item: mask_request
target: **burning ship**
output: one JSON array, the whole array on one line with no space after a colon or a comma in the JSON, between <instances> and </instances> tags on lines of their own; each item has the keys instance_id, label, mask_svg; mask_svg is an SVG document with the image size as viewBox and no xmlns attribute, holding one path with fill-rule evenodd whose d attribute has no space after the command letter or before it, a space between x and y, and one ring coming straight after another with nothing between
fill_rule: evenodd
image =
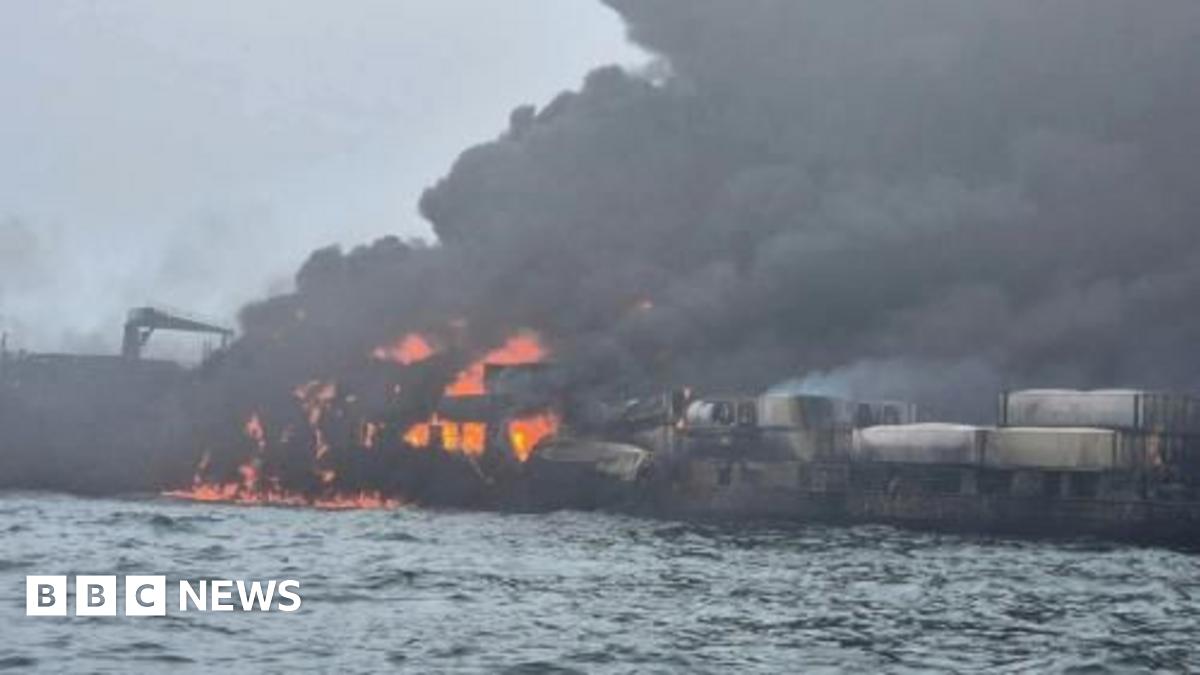
<instances>
[{"instance_id":1,"label":"burning ship","mask_svg":"<svg viewBox=\"0 0 1200 675\"><path fill-rule=\"evenodd\" d=\"M354 387L314 381L294 393L306 431L275 423L276 442L257 415L245 427L254 448L237 470L241 480L216 482L198 472L192 489L175 493L183 497L250 502L305 502L281 487L278 445L301 439L297 452L310 477L305 493L327 495L307 502L317 505L374 505L396 500L505 509L612 509L659 516L777 518L803 522L880 523L943 529L1098 536L1161 542L1192 542L1200 531L1200 399L1187 395L1134 390L1027 390L1002 393L994 426L928 422L914 404L901 401L854 401L817 395L698 396L687 388L616 403L573 392L536 332L522 330L459 370L428 408L389 402L366 417L354 411ZM412 333L371 353L375 366L397 369L387 382L397 392L446 351L434 338ZM373 485L347 501L346 487Z\"/></svg>"},{"instance_id":2,"label":"burning ship","mask_svg":"<svg viewBox=\"0 0 1200 675\"><path fill-rule=\"evenodd\" d=\"M414 333L372 350L353 378L315 379L300 385L282 399L251 402L239 438L210 436L188 487L169 490L171 496L192 500L274 505L305 505L326 508L386 507L409 503L487 508L508 508L527 504L523 491L523 467L543 440L556 434L561 422L560 411L543 396L534 395L549 373L544 361L548 353L534 332L521 332L457 369L446 370L454 355L432 337ZM446 372L454 373L447 384L440 381Z\"/></svg>"},{"instance_id":3,"label":"burning ship","mask_svg":"<svg viewBox=\"0 0 1200 675\"><path fill-rule=\"evenodd\" d=\"M430 396L424 381L446 369L438 360L443 349L416 333L371 351L358 378L308 380L275 399L235 378L254 369L246 351L231 343L232 330L147 306L130 311L120 355L37 354L0 350L0 489L54 490L88 495L165 492L175 497L204 501L345 508L394 506L407 501L495 508L518 502L513 489L520 468L543 438L555 434L560 420L554 409L520 394L544 373L545 349L533 333L519 334L460 368L438 396ZM208 350L198 368L144 356L145 346L157 330L219 336L220 348Z\"/></svg>"},{"instance_id":4,"label":"burning ship","mask_svg":"<svg viewBox=\"0 0 1200 675\"><path fill-rule=\"evenodd\" d=\"M231 330L143 307L130 313L121 356L11 355L4 351L0 381L0 428L5 442L0 486L92 493L162 491L176 498L203 501L330 508L377 508L409 503L501 509L608 509L680 517L779 518L803 522L884 523L933 528L1101 536L1146 541L1193 542L1200 531L1200 397L1135 390L1022 390L1000 395L996 425L982 427L925 421L914 404L896 401L854 401L817 395L699 396L686 389L615 403L572 394L538 334L522 330L464 363L438 338L413 332L371 351L358 375L340 381L312 379L273 401L229 395L228 373L240 370L238 351L225 345ZM196 370L142 358L142 348L156 329L218 334L224 343Z\"/></svg>"}]
</instances>

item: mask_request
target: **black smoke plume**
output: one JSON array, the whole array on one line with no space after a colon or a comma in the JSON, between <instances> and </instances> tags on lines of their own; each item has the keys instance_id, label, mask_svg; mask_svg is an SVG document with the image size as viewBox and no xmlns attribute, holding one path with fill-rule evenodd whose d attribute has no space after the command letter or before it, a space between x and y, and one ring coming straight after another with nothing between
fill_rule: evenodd
<instances>
[{"instance_id":1,"label":"black smoke plume","mask_svg":"<svg viewBox=\"0 0 1200 675\"><path fill-rule=\"evenodd\" d=\"M331 373L407 329L441 330L455 318L467 318L475 351L522 326L542 332L570 373L574 387L619 394L684 383L706 390L762 390L783 380L812 376L865 393L916 397L940 414L986 419L997 387L1028 385L1196 387L1200 382L1200 315L1194 310L1200 288L1200 88L1200 6L1183 0L1144 4L1118 0L875 3L687 0L607 0L626 19L632 39L662 58L643 74L605 67L540 109L518 107L502 137L468 150L420 202L440 244L419 247L388 239L346 255L322 250L299 272L297 293L247 309L242 351L262 368L280 369L294 380Z\"/></svg>"},{"instance_id":2,"label":"black smoke plume","mask_svg":"<svg viewBox=\"0 0 1200 675\"><path fill-rule=\"evenodd\" d=\"M682 384L704 391L760 391L773 386L801 386L861 395L914 398L938 416L987 421L997 389L1018 386L1137 386L1185 389L1200 386L1200 154L1200 4L1187 0L1142 3L1125 0L917 0L901 3L782 0L605 0L626 20L631 38L658 58L640 73L606 66L542 107L517 107L503 135L463 152L448 175L422 195L420 208L438 236L434 245L387 239L349 252L317 251L298 273L296 292L248 307L241 316L245 335L208 376L201 406L215 420L287 400L293 387L317 377L359 384L357 402L406 421L422 419L456 369L522 327L540 332L563 367L562 391L581 396L626 396ZM405 373L402 400L389 400L368 353L407 331L423 331L453 346L435 361Z\"/></svg>"}]
</instances>

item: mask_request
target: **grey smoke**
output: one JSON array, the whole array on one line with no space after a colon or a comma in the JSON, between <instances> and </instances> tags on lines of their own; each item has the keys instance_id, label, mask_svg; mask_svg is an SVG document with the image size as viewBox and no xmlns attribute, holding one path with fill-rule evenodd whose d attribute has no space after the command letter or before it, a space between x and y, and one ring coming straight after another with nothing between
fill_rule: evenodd
<instances>
[{"instance_id":1,"label":"grey smoke","mask_svg":"<svg viewBox=\"0 0 1200 675\"><path fill-rule=\"evenodd\" d=\"M817 395L856 400L912 400L944 402L947 392L957 392L962 398L951 405L942 403L942 410L961 411L968 415L993 408L997 398L994 388L1002 379L987 362L974 358L966 358L958 360L862 359L848 366L827 371L817 371L773 385L767 393L782 395L800 394Z\"/></svg>"},{"instance_id":2,"label":"grey smoke","mask_svg":"<svg viewBox=\"0 0 1200 675\"><path fill-rule=\"evenodd\" d=\"M0 3L0 228L11 215L38 238L40 257L22 263L45 271L36 284L9 265L1 269L0 329L11 333L10 347L40 351L117 352L127 308L151 301L231 325L241 305L277 290L289 290L296 269L314 248L335 242L356 243L389 233L429 236L415 206L422 189L445 170L463 145L501 130L513 100L545 98L577 82L586 68L613 60L637 62L645 57L625 44L616 14L591 0L525 0L497 4L467 0L327 2L323 0L212 0L200 2L38 0ZM180 353L194 358L200 349L195 340L180 340ZM148 345L156 356L169 345L163 334Z\"/></svg>"},{"instance_id":3,"label":"grey smoke","mask_svg":"<svg viewBox=\"0 0 1200 675\"><path fill-rule=\"evenodd\" d=\"M466 151L420 203L441 244L419 250L388 240L350 254L322 251L302 270L298 294L248 309L243 350L290 379L333 367L404 329L442 330L452 318L469 318L479 350L508 331L527 326L544 332L577 384L615 393L686 384L706 390L754 391L814 373L842 373L860 394L916 398L938 414L986 420L994 390L1014 385L1200 387L1200 315L1194 310L1200 286L1200 87L1200 5L1190 1L1099 0L866 3L832 1L605 0L626 19L632 39L662 59L645 73L605 67L544 106L517 108L506 134Z\"/></svg>"}]
</instances>

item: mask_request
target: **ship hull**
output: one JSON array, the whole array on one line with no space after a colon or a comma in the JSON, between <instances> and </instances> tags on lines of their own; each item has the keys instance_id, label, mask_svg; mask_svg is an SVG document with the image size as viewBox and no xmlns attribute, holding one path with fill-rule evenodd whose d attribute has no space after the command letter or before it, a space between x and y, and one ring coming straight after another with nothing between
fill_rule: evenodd
<instances>
[{"instance_id":1,"label":"ship hull","mask_svg":"<svg viewBox=\"0 0 1200 675\"><path fill-rule=\"evenodd\" d=\"M686 466L670 481L659 485L643 505L644 511L671 517L731 520L772 520L843 525L880 524L936 531L1059 537L1092 537L1141 543L1193 548L1200 547L1200 501L1111 497L1076 498L1044 490L1039 494L980 494L974 481L962 480L960 493L932 492L917 482L889 481L883 484L864 484L849 463L808 464L800 462L716 463L700 459L701 470ZM745 481L738 465L753 466Z\"/></svg>"}]
</instances>

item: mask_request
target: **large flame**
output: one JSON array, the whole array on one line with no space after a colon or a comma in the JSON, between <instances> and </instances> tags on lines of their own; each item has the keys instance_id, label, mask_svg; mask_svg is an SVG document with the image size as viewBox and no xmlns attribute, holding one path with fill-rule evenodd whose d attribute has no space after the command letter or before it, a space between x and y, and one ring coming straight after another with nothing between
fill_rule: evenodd
<instances>
[{"instance_id":1,"label":"large flame","mask_svg":"<svg viewBox=\"0 0 1200 675\"><path fill-rule=\"evenodd\" d=\"M243 431L254 447L251 457L237 468L239 480L225 483L205 481L204 474L211 463L211 454L206 452L197 465L192 485L189 489L165 492L166 496L200 502L219 502L246 505L300 506L334 510L398 508L404 504L399 500L388 497L377 491L338 492L329 490L324 494L312 497L282 489L276 479L263 479L262 463L266 448L266 428L257 411L249 417L243 427ZM311 383L297 390L297 398L310 402L319 401L327 405L335 396L336 388L320 383ZM328 486L336 480L336 473L329 469L315 469L317 477L323 485ZM315 426L320 420L320 414L309 409L309 422Z\"/></svg>"},{"instance_id":2,"label":"large flame","mask_svg":"<svg viewBox=\"0 0 1200 675\"><path fill-rule=\"evenodd\" d=\"M406 366L426 360L437 352L428 339L417 333L410 333L398 339L395 343L378 347L372 353L373 358L380 361L386 361Z\"/></svg>"},{"instance_id":3,"label":"large flame","mask_svg":"<svg viewBox=\"0 0 1200 675\"><path fill-rule=\"evenodd\" d=\"M318 379L300 385L292 393L304 423L269 432L264 419L256 410L249 415L241 428L249 444L247 457L237 468L235 477L226 476L224 480L210 480L211 454L206 452L197 466L191 487L166 494L197 501L330 508L386 508L400 506L401 502L374 491L339 490L339 475L334 469L332 451L326 428L343 439L346 411L341 405L356 402L356 395L343 393L337 383ZM557 433L560 421L554 412L540 412L498 422L493 430L486 421L453 419L437 413L407 429L401 438L408 448L430 448L471 458L481 457L488 449L490 440L506 441L514 459L527 462L540 441ZM534 332L519 332L460 371L443 392L446 397L487 395L485 377L487 365L522 365L542 362L549 353ZM295 448L294 442L311 442L311 465L309 470L318 494L300 493L282 488L280 478L269 473L271 440L277 436L281 449ZM436 343L414 332L372 352L374 358L407 366L429 358L438 352ZM352 443L361 449L382 451L394 446L383 422L367 418L348 421Z\"/></svg>"},{"instance_id":4,"label":"large flame","mask_svg":"<svg viewBox=\"0 0 1200 675\"><path fill-rule=\"evenodd\" d=\"M510 420L508 424L508 432L510 444L514 454L519 461L524 462L528 461L539 442L546 438L557 434L560 422L557 415L549 412L526 417Z\"/></svg>"},{"instance_id":5,"label":"large flame","mask_svg":"<svg viewBox=\"0 0 1200 675\"><path fill-rule=\"evenodd\" d=\"M487 365L521 365L539 363L547 359L548 351L542 344L537 334L530 331L523 331L512 336L501 346L488 352L459 373L445 391L447 398L486 395L485 373ZM426 448L439 438L443 449L450 452L460 452L473 457L482 455L487 447L487 425L481 422L462 422L444 419L434 414L429 421L415 424L408 429L404 436L405 441L413 447ZM546 413L513 420L508 423L508 439L514 455L521 462L527 461L540 440L557 432L559 421L556 415Z\"/></svg>"},{"instance_id":6,"label":"large flame","mask_svg":"<svg viewBox=\"0 0 1200 675\"><path fill-rule=\"evenodd\" d=\"M435 438L440 440L441 449L453 453L461 453L474 457L480 456L486 451L487 437L487 425L482 422L461 422L445 419L435 413L428 422L417 423L410 427L404 436L405 443L417 448L430 448Z\"/></svg>"},{"instance_id":7,"label":"large flame","mask_svg":"<svg viewBox=\"0 0 1200 675\"><path fill-rule=\"evenodd\" d=\"M525 331L510 337L502 346L491 351L457 374L456 378L446 389L445 394L450 397L474 396L486 394L485 379L486 365L520 365L538 363L546 360L547 352L536 333Z\"/></svg>"},{"instance_id":8,"label":"large flame","mask_svg":"<svg viewBox=\"0 0 1200 675\"><path fill-rule=\"evenodd\" d=\"M405 442L414 447L419 448L429 448L432 437L432 427L438 423L437 415L434 415L430 422L424 422L415 424L407 430L404 437Z\"/></svg>"}]
</instances>

